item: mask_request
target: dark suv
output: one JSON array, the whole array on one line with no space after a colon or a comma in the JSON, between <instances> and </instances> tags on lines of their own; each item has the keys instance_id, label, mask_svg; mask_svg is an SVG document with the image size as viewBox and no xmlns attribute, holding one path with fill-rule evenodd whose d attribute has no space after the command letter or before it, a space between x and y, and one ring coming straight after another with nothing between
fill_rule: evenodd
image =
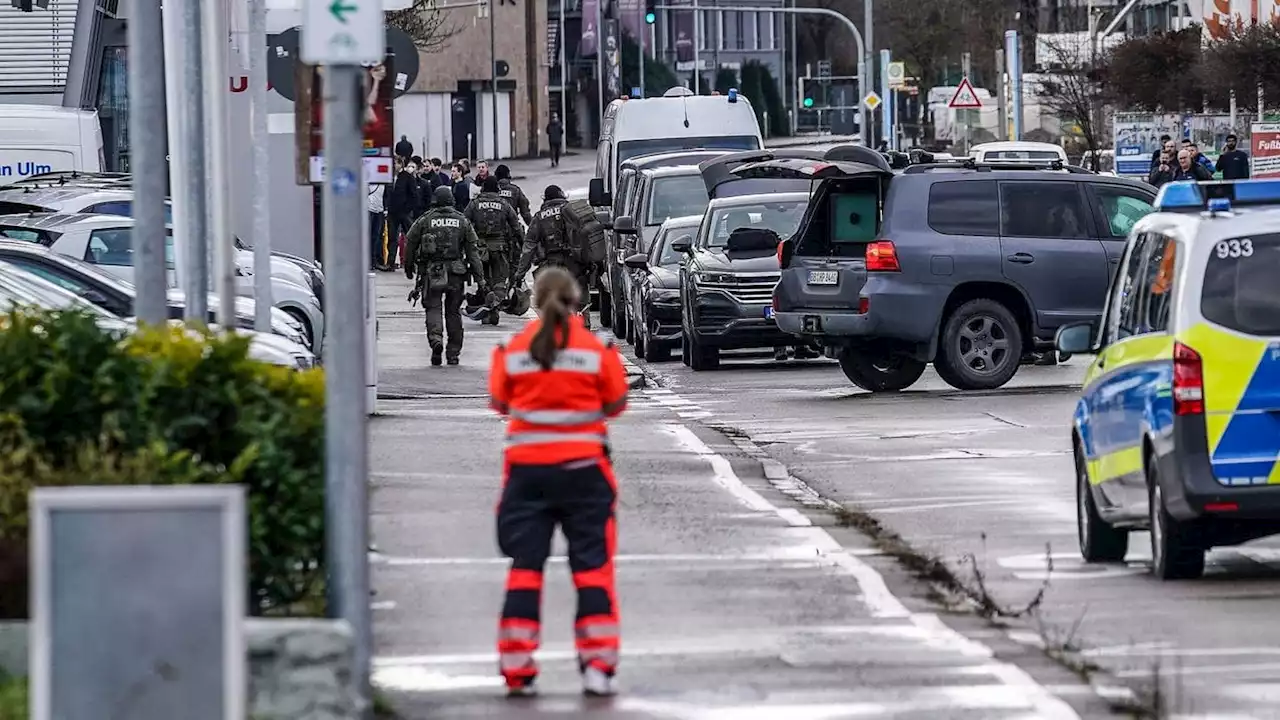
<instances>
[{"instance_id":1,"label":"dark suv","mask_svg":"<svg viewBox=\"0 0 1280 720\"><path fill-rule=\"evenodd\" d=\"M1152 208L1156 190L1143 183L1049 163L1035 164L973 163L914 165L891 177L870 173L828 178L819 187L802 228L779 252L782 274L773 298L777 324L790 333L820 341L854 384L872 391L896 391L914 384L930 361L945 382L961 389L992 389L1008 383L1029 353L1051 348L1055 329L1067 323L1097 319L1102 311L1108 284L1121 255L1129 228Z\"/></svg>"}]
</instances>

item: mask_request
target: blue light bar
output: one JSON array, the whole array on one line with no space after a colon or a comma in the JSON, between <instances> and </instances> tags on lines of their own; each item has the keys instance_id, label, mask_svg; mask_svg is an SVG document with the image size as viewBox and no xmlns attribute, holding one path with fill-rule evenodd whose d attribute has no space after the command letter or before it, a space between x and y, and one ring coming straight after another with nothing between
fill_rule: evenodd
<instances>
[{"instance_id":1,"label":"blue light bar","mask_svg":"<svg viewBox=\"0 0 1280 720\"><path fill-rule=\"evenodd\" d=\"M1219 181L1201 182L1183 181L1168 183L1160 189L1155 202L1156 209L1160 211L1199 210L1220 210L1243 206L1280 206L1280 180L1265 179L1257 180ZM1221 207L1221 203L1211 203L1215 200L1226 200L1226 208Z\"/></svg>"},{"instance_id":2,"label":"blue light bar","mask_svg":"<svg viewBox=\"0 0 1280 720\"><path fill-rule=\"evenodd\" d=\"M1231 210L1231 201L1227 198L1212 198L1208 200L1207 208L1209 212L1226 212Z\"/></svg>"},{"instance_id":3,"label":"blue light bar","mask_svg":"<svg viewBox=\"0 0 1280 720\"><path fill-rule=\"evenodd\" d=\"M737 102L739 91L735 88L730 88L727 94L728 98L728 102L733 103Z\"/></svg>"}]
</instances>

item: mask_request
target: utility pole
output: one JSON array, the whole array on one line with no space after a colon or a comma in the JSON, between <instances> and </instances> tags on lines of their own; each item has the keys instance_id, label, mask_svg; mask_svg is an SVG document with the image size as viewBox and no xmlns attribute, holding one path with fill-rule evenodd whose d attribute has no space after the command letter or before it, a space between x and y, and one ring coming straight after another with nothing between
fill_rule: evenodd
<instances>
[{"instance_id":1,"label":"utility pole","mask_svg":"<svg viewBox=\"0 0 1280 720\"><path fill-rule=\"evenodd\" d=\"M160 139L166 137L166 124L163 26L160 0L137 0L131 7L127 31L130 54L128 69L128 90L131 102L129 129L134 140L130 165L135 191L132 209L135 222L132 238L135 251L136 292L135 313L140 321L158 326L167 321L167 291L165 198L169 194L166 179L169 173ZM226 75L224 70L221 90L225 93Z\"/></svg>"},{"instance_id":2,"label":"utility pole","mask_svg":"<svg viewBox=\"0 0 1280 720\"><path fill-rule=\"evenodd\" d=\"M603 4L606 0L596 0L595 23L596 55L596 71L598 90L598 111L596 119L596 137L598 142L602 134L605 106L604 54L605 50L603 35Z\"/></svg>"},{"instance_id":3,"label":"utility pole","mask_svg":"<svg viewBox=\"0 0 1280 720\"><path fill-rule=\"evenodd\" d=\"M267 151L269 144L266 51L266 0L249 0L249 32L248 45L250 56L249 80L250 84L252 159L253 181L253 225L252 240L255 271L254 275L255 329L260 332L271 332L272 289L269 187L269 159Z\"/></svg>"},{"instance_id":4,"label":"utility pole","mask_svg":"<svg viewBox=\"0 0 1280 720\"><path fill-rule=\"evenodd\" d=\"M701 27L701 13L698 7L698 0L693 0L694 27L693 50L693 75L692 88L695 95L700 94L700 47L703 35Z\"/></svg>"},{"instance_id":5,"label":"utility pole","mask_svg":"<svg viewBox=\"0 0 1280 720\"><path fill-rule=\"evenodd\" d=\"M235 298L236 291L232 252L231 208L228 189L230 184L227 91L228 33L224 6L215 2L201 2L202 67L205 95L204 127L207 134L207 152L209 233L214 259L215 281L212 286L219 297L217 321L224 328L236 328ZM259 268L254 271L270 273L270 267Z\"/></svg>"},{"instance_id":6,"label":"utility pole","mask_svg":"<svg viewBox=\"0 0 1280 720\"><path fill-rule=\"evenodd\" d=\"M963 113L964 117L964 154L968 156L970 147L971 119L970 111L968 108L957 110L957 114ZM962 76L965 81L969 81L969 77L971 72L971 54L965 51L962 55Z\"/></svg>"},{"instance_id":7,"label":"utility pole","mask_svg":"<svg viewBox=\"0 0 1280 720\"><path fill-rule=\"evenodd\" d=\"M791 62L791 79L798 87L800 83L798 71L798 56L797 33L796 27L799 19L793 15L783 20L789 21L789 31ZM800 109L800 93L791 99L790 127L791 135L795 136L797 132L798 116ZM790 0L790 6L793 10L796 6L796 0Z\"/></svg>"},{"instance_id":8,"label":"utility pole","mask_svg":"<svg viewBox=\"0 0 1280 720\"><path fill-rule=\"evenodd\" d=\"M869 144L869 140L875 136L872 131L874 127L874 111L867 109L861 101L873 88L873 50L874 46L873 23L873 0L863 0L864 12L864 30L862 60L863 72L859 73L862 78L859 96L859 106L866 119L866 130L862 135L865 144Z\"/></svg>"},{"instance_id":9,"label":"utility pole","mask_svg":"<svg viewBox=\"0 0 1280 720\"><path fill-rule=\"evenodd\" d=\"M367 245L359 240L366 236L362 150L365 68L385 60L386 46L382 0L348 0L344 3L304 2L301 48L302 62L322 65L324 154L323 217L323 244L329 277L325 287L329 334L326 344L325 424L326 556L330 578L328 584L329 613L348 622L355 638L354 660L357 689L371 702L370 670L372 645L368 553L368 417L366 332L369 295L366 284Z\"/></svg>"},{"instance_id":10,"label":"utility pole","mask_svg":"<svg viewBox=\"0 0 1280 720\"><path fill-rule=\"evenodd\" d=\"M167 0L164 4L164 43L168 128L170 193L172 206L175 261L180 287L185 293L184 317L189 323L203 325L208 323L208 217L205 192L206 178L206 154L204 124L204 88L202 75L197 69L202 67L201 10L197 0Z\"/></svg>"},{"instance_id":11,"label":"utility pole","mask_svg":"<svg viewBox=\"0 0 1280 720\"><path fill-rule=\"evenodd\" d=\"M565 30L566 0L560 0L560 10L558 35L559 41L560 89L560 120L563 129L567 129L568 122L567 117L567 79L568 75ZM564 146L564 135L562 132L561 149L562 154Z\"/></svg>"},{"instance_id":12,"label":"utility pole","mask_svg":"<svg viewBox=\"0 0 1280 720\"><path fill-rule=\"evenodd\" d=\"M492 160L500 158L497 106L497 101L496 32L495 17L496 5L493 0L488 0L489 28L490 71L490 79L492 142Z\"/></svg>"},{"instance_id":13,"label":"utility pole","mask_svg":"<svg viewBox=\"0 0 1280 720\"><path fill-rule=\"evenodd\" d=\"M995 72L997 80L997 101L998 119L997 138L1002 141L1008 140L1008 114L1005 87L1004 51L998 48L995 52Z\"/></svg>"},{"instance_id":14,"label":"utility pole","mask_svg":"<svg viewBox=\"0 0 1280 720\"><path fill-rule=\"evenodd\" d=\"M639 48L638 61L638 76L640 92L640 96L642 99L646 97L645 88L645 62L647 55L645 46L646 42L647 28L652 28L645 21L645 11L643 5L637 1L636 13L640 16L640 21L637 25L638 30L637 39ZM619 62L621 63L621 53ZM619 32L622 32L621 27Z\"/></svg>"}]
</instances>

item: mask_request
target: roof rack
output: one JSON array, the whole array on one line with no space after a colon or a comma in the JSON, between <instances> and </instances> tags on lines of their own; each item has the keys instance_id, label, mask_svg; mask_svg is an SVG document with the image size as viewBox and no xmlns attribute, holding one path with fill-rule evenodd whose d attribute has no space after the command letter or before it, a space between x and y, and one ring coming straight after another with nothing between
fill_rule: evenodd
<instances>
[{"instance_id":1,"label":"roof rack","mask_svg":"<svg viewBox=\"0 0 1280 720\"><path fill-rule=\"evenodd\" d=\"M973 158L959 158L952 161L935 161L910 165L904 170L904 174L920 174L935 170L968 170L980 172L1015 170L1042 171L1064 171L1074 174L1097 174L1082 167L1069 165L1058 159L1046 161L990 161L980 162Z\"/></svg>"}]
</instances>

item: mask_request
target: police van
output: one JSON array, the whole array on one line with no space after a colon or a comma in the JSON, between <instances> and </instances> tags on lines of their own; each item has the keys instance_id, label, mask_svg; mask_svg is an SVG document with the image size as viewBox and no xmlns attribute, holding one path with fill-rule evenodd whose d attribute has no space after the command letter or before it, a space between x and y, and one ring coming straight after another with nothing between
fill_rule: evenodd
<instances>
[{"instance_id":1,"label":"police van","mask_svg":"<svg viewBox=\"0 0 1280 720\"><path fill-rule=\"evenodd\" d=\"M1138 221L1131 231L1098 328L1091 322L1061 327L1055 339L1060 352L1095 354L1074 413L1072 434L1076 473L1078 535L1082 555L1087 562L1121 562L1127 554L1130 530L1150 530L1153 573L1162 579L1197 578L1204 572L1206 551L1280 533L1280 289L1280 181L1258 180L1233 182L1173 183L1164 186L1155 201L1156 211Z\"/></svg>"},{"instance_id":2,"label":"police van","mask_svg":"<svg viewBox=\"0 0 1280 720\"><path fill-rule=\"evenodd\" d=\"M0 187L29 177L58 171L101 172L105 164L103 140L97 111L41 105L0 104Z\"/></svg>"},{"instance_id":3,"label":"police van","mask_svg":"<svg viewBox=\"0 0 1280 720\"><path fill-rule=\"evenodd\" d=\"M763 148L763 139L755 112L748 100L732 88L726 95L696 95L686 87L670 88L661 98L615 100L606 107L597 148L595 175L588 186L591 206L606 207L613 205L611 194L615 192L620 168L626 160L640 156L697 149L756 150Z\"/></svg>"}]
</instances>

